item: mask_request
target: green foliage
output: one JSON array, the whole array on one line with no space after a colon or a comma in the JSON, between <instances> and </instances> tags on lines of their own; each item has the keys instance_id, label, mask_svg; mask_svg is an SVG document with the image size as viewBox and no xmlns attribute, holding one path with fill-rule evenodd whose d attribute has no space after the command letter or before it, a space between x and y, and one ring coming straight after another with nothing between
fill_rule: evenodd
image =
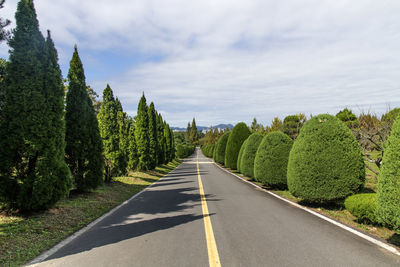
<instances>
[{"instance_id":1,"label":"green foliage","mask_svg":"<svg viewBox=\"0 0 400 267\"><path fill-rule=\"evenodd\" d=\"M196 124L195 118L194 117L192 123L191 127L189 122L188 127L189 130L190 128L189 137L189 138L193 145L194 144L198 144L199 139L199 135L198 130Z\"/></svg>"},{"instance_id":2,"label":"green foliage","mask_svg":"<svg viewBox=\"0 0 400 267\"><path fill-rule=\"evenodd\" d=\"M10 33L9 31L5 29L11 22L8 19L4 20L2 19L4 18L0 18L0 42L8 39L10 35ZM3 7L5 0L0 0L0 9L3 8Z\"/></svg>"},{"instance_id":3,"label":"green foliage","mask_svg":"<svg viewBox=\"0 0 400 267\"><path fill-rule=\"evenodd\" d=\"M300 116L296 115L290 115L286 117L285 118L283 124L283 132L289 136L294 140L296 139L298 135L303 124L304 123L300 120Z\"/></svg>"},{"instance_id":4,"label":"green foliage","mask_svg":"<svg viewBox=\"0 0 400 267\"><path fill-rule=\"evenodd\" d=\"M241 173L242 173L241 164L241 160L243 155L244 149L246 145L246 143L248 139L246 139L243 143L239 151L237 162L237 170Z\"/></svg>"},{"instance_id":5,"label":"green foliage","mask_svg":"<svg viewBox=\"0 0 400 267\"><path fill-rule=\"evenodd\" d=\"M104 149L105 167L105 181L109 182L120 173L120 169L119 165L120 159L120 125L118 121L118 111L119 109L111 88L107 83L107 85L103 92L103 102L102 100L100 111L97 116L98 117L100 133Z\"/></svg>"},{"instance_id":6,"label":"green foliage","mask_svg":"<svg viewBox=\"0 0 400 267\"><path fill-rule=\"evenodd\" d=\"M385 151L383 157L381 169L378 179L378 190L377 211L377 215L380 221L386 225L398 230L400 229L400 115L395 121L392 127L392 130L385 145Z\"/></svg>"},{"instance_id":7,"label":"green foliage","mask_svg":"<svg viewBox=\"0 0 400 267\"><path fill-rule=\"evenodd\" d=\"M376 216L376 212L377 194L375 193L362 193L347 197L344 203L346 209L355 216L357 217L360 222L375 223L377 222Z\"/></svg>"},{"instance_id":8,"label":"green foliage","mask_svg":"<svg viewBox=\"0 0 400 267\"><path fill-rule=\"evenodd\" d=\"M365 170L363 158L359 144L350 130L338 119L331 115L323 114L312 118L303 126L298 137L294 143L290 153L288 166L287 181L289 190L293 195L301 198L308 202L329 202L344 198L357 192L363 187L365 180Z\"/></svg>"},{"instance_id":9,"label":"green foliage","mask_svg":"<svg viewBox=\"0 0 400 267\"><path fill-rule=\"evenodd\" d=\"M164 123L164 133L166 149L164 150L166 151L165 156L165 163L167 163L171 161L175 158L175 146L174 142L173 133L169 126L170 125L165 122Z\"/></svg>"},{"instance_id":10,"label":"green foliage","mask_svg":"<svg viewBox=\"0 0 400 267\"><path fill-rule=\"evenodd\" d=\"M146 103L146 99L143 92L143 94L138 105L138 109L136 118L135 133L136 145L137 147L138 161L139 159L137 168L142 171L150 170L151 166L150 153L149 148L150 142L148 108Z\"/></svg>"},{"instance_id":11,"label":"green foliage","mask_svg":"<svg viewBox=\"0 0 400 267\"><path fill-rule=\"evenodd\" d=\"M148 110L149 124L149 144L150 160L150 164L149 169L154 169L157 165L157 161L159 152L159 148L157 132L157 116L153 101L152 101Z\"/></svg>"},{"instance_id":12,"label":"green foliage","mask_svg":"<svg viewBox=\"0 0 400 267\"><path fill-rule=\"evenodd\" d=\"M166 147L165 142L166 142L164 134L164 126L163 119L160 113L158 113L157 116L157 136L159 148L158 158L157 162L160 164L164 163L166 160Z\"/></svg>"},{"instance_id":13,"label":"green foliage","mask_svg":"<svg viewBox=\"0 0 400 267\"><path fill-rule=\"evenodd\" d=\"M193 154L195 150L195 146L191 145L188 145L181 143L176 146L176 154L178 158L185 158Z\"/></svg>"},{"instance_id":14,"label":"green foliage","mask_svg":"<svg viewBox=\"0 0 400 267\"><path fill-rule=\"evenodd\" d=\"M128 156L129 150L129 125L127 121L127 116L125 112L123 112L123 109L121 103L117 97L116 100L117 113L118 135L118 142L119 140L118 146L119 152L118 150L117 165L118 169L117 171L119 176L121 176L126 175L127 171L128 162L129 154Z\"/></svg>"},{"instance_id":15,"label":"green foliage","mask_svg":"<svg viewBox=\"0 0 400 267\"><path fill-rule=\"evenodd\" d=\"M231 132L225 132L218 140L216 150L214 161L221 164L224 164L225 160L225 154L227 142L229 138L229 136Z\"/></svg>"},{"instance_id":16,"label":"green foliage","mask_svg":"<svg viewBox=\"0 0 400 267\"><path fill-rule=\"evenodd\" d=\"M293 144L293 140L287 135L281 132L271 132L264 137L261 143L258 148L255 159L254 164L254 175L256 180L266 185L279 188L287 188L287 170L289 155L291 149Z\"/></svg>"},{"instance_id":17,"label":"green foliage","mask_svg":"<svg viewBox=\"0 0 400 267\"><path fill-rule=\"evenodd\" d=\"M73 176L77 189L83 191L94 189L103 182L104 163L103 158L103 148L99 130L98 122L96 116L93 106L86 89L85 78L83 66L78 54L76 45L74 51L70 64L70 67L68 75L69 85L66 102L66 160Z\"/></svg>"},{"instance_id":18,"label":"green foliage","mask_svg":"<svg viewBox=\"0 0 400 267\"><path fill-rule=\"evenodd\" d=\"M352 111L352 110L346 108L336 114L336 117L342 121L347 127L351 129L356 128L360 125L359 124L357 117Z\"/></svg>"},{"instance_id":19,"label":"green foliage","mask_svg":"<svg viewBox=\"0 0 400 267\"><path fill-rule=\"evenodd\" d=\"M129 138L128 157L128 169L132 171L133 171L137 168L138 160L137 150L135 136L135 128L133 119L129 118L128 120L129 128Z\"/></svg>"},{"instance_id":20,"label":"green foliage","mask_svg":"<svg viewBox=\"0 0 400 267\"><path fill-rule=\"evenodd\" d=\"M214 144L207 144L201 147L203 154L207 157L211 158L213 155L214 150L215 146Z\"/></svg>"},{"instance_id":21,"label":"green foliage","mask_svg":"<svg viewBox=\"0 0 400 267\"><path fill-rule=\"evenodd\" d=\"M256 153L261 142L263 138L262 134L258 133L253 133L246 139L244 148L240 163L240 172L246 176L253 178L254 176L254 165L255 161Z\"/></svg>"},{"instance_id":22,"label":"green foliage","mask_svg":"<svg viewBox=\"0 0 400 267\"><path fill-rule=\"evenodd\" d=\"M9 61L6 67L6 75L2 89L3 101L1 108L0 141L0 198L11 206L24 210L37 210L46 208L52 205L68 193L71 183L71 176L64 159L65 137L64 132L65 128L63 99L64 93L60 70L57 61L57 54L50 36L45 40L40 32L33 1L23 0L18 3L16 15L16 28L9 43L11 47Z\"/></svg>"},{"instance_id":23,"label":"green foliage","mask_svg":"<svg viewBox=\"0 0 400 267\"><path fill-rule=\"evenodd\" d=\"M243 123L238 123L231 131L231 133L227 142L225 154L225 166L232 169L236 169L237 167L237 160L240 149L243 143L249 136L251 134L249 129L246 124L242 122Z\"/></svg>"}]
</instances>

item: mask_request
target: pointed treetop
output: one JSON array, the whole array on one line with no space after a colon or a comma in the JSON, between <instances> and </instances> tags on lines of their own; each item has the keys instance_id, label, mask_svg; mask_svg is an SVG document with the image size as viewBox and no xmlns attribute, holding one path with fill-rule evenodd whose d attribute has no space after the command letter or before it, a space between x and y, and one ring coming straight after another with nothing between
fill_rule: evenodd
<instances>
[{"instance_id":1,"label":"pointed treetop","mask_svg":"<svg viewBox=\"0 0 400 267\"><path fill-rule=\"evenodd\" d=\"M70 62L70 69L68 74L68 78L71 82L72 79L75 79L79 81L84 81L85 79L83 65L79 56L78 50L76 44L74 47L74 52L72 58Z\"/></svg>"},{"instance_id":2,"label":"pointed treetop","mask_svg":"<svg viewBox=\"0 0 400 267\"><path fill-rule=\"evenodd\" d=\"M117 96L115 101L116 103L117 111L121 111L122 112L123 111L121 102L120 101Z\"/></svg>"},{"instance_id":3,"label":"pointed treetop","mask_svg":"<svg viewBox=\"0 0 400 267\"><path fill-rule=\"evenodd\" d=\"M113 94L113 92L110 86L109 85L108 83L107 85L103 92L103 101L106 102L110 102L110 101L114 102L115 100Z\"/></svg>"}]
</instances>

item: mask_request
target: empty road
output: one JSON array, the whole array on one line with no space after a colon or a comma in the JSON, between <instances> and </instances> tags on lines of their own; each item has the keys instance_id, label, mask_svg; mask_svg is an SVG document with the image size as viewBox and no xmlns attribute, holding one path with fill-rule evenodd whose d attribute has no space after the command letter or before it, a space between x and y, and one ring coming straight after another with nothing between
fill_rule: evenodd
<instances>
[{"instance_id":1,"label":"empty road","mask_svg":"<svg viewBox=\"0 0 400 267\"><path fill-rule=\"evenodd\" d=\"M400 266L400 258L361 238L304 211L288 204L238 179L222 170L208 159L197 148L196 153L171 173L109 216L47 258L36 266L206 266L210 265L233 266L375 266Z\"/></svg>"}]
</instances>

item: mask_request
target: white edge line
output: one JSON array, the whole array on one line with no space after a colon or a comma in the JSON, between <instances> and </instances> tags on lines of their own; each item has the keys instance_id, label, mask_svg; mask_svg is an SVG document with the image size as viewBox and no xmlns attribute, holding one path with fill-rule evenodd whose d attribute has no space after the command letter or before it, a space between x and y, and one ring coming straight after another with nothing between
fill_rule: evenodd
<instances>
[{"instance_id":1,"label":"white edge line","mask_svg":"<svg viewBox=\"0 0 400 267\"><path fill-rule=\"evenodd\" d=\"M255 184L235 174L220 166L214 162L215 165L226 172L255 187L291 205L303 210L316 216L337 226L373 243L378 246L387 250L396 255L400 256L400 252L396 248L385 243L381 241L367 235L352 228L336 221L319 213L309 209L299 204L286 199Z\"/></svg>"},{"instance_id":2,"label":"white edge line","mask_svg":"<svg viewBox=\"0 0 400 267\"><path fill-rule=\"evenodd\" d=\"M158 180L145 188L127 200L126 200L105 214L93 221L83 228L82 228L66 238L54 246L50 249L42 253L34 259L26 264L25 266L34 266L39 263L43 261L47 258L55 253L60 249L84 233L91 229L91 228L102 220L111 215L117 210L139 196L143 193L151 188L151 187L170 175L184 162L181 162L176 168L167 174L163 176Z\"/></svg>"}]
</instances>

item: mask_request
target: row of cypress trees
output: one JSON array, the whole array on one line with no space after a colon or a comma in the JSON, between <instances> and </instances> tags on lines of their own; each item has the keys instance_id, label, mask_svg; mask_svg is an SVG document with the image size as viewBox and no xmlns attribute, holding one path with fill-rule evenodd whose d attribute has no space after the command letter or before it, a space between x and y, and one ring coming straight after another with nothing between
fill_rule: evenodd
<instances>
[{"instance_id":1,"label":"row of cypress trees","mask_svg":"<svg viewBox=\"0 0 400 267\"><path fill-rule=\"evenodd\" d=\"M110 87L105 88L101 110L97 116L87 90L83 66L76 45L70 64L68 76L68 92L65 100L65 91L56 48L48 31L46 39L40 31L33 0L20 0L15 17L16 26L9 41L10 51L9 60L6 65L4 78L1 82L0 121L0 202L21 210L38 210L48 208L69 193L70 189L74 187L79 191L94 189L105 180L110 181L113 176L124 174L130 169L148 170L154 169L156 165L168 162L175 158L175 150L172 132L169 126L155 110L153 102L148 108L144 94L139 104L136 122L124 113L120 101L114 98Z\"/></svg>"},{"instance_id":2,"label":"row of cypress trees","mask_svg":"<svg viewBox=\"0 0 400 267\"><path fill-rule=\"evenodd\" d=\"M105 162L105 180L109 182L115 176L124 175L130 170L138 170L142 171L151 170L157 166L172 161L175 157L175 144L172 131L169 126L163 119L161 114L156 111L153 101L148 107L144 93L139 101L137 115L135 119L130 117L123 111L121 103L118 98L115 98L111 88L108 84L103 93L103 100L98 117L101 138L103 139Z\"/></svg>"}]
</instances>

